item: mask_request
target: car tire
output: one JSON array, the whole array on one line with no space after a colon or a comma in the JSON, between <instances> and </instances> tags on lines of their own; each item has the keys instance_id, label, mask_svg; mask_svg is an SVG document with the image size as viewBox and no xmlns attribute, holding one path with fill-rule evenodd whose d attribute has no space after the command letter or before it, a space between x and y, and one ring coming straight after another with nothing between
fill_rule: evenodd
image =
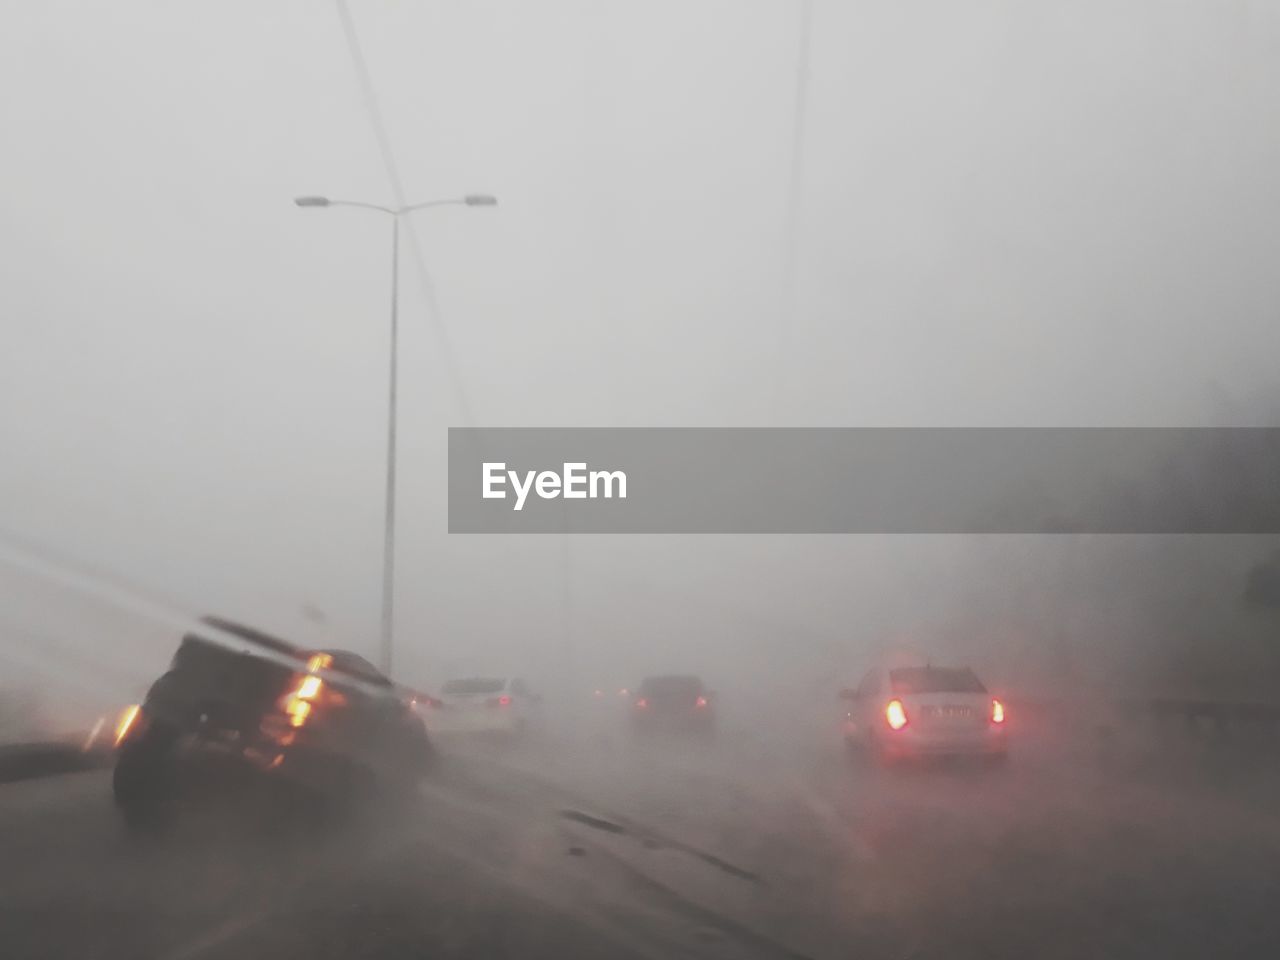
<instances>
[{"instance_id":1,"label":"car tire","mask_svg":"<svg viewBox=\"0 0 1280 960\"><path fill-rule=\"evenodd\" d=\"M887 771L895 768L899 761L886 750L878 737L873 735L867 740L866 752L871 764L878 770Z\"/></svg>"},{"instance_id":2,"label":"car tire","mask_svg":"<svg viewBox=\"0 0 1280 960\"><path fill-rule=\"evenodd\" d=\"M158 727L152 727L124 743L118 752L112 778L113 797L127 828L132 832L143 833L157 832L170 824L174 816L176 801L175 774L172 738Z\"/></svg>"},{"instance_id":3,"label":"car tire","mask_svg":"<svg viewBox=\"0 0 1280 960\"><path fill-rule=\"evenodd\" d=\"M867 750L865 746L854 737L845 735L842 739L842 747L847 760L852 764L856 766L861 766L867 758Z\"/></svg>"},{"instance_id":4,"label":"car tire","mask_svg":"<svg viewBox=\"0 0 1280 960\"><path fill-rule=\"evenodd\" d=\"M438 766L439 754L423 723L419 721L410 727L403 742L406 754L406 769L410 772L407 779L415 781L431 773Z\"/></svg>"}]
</instances>

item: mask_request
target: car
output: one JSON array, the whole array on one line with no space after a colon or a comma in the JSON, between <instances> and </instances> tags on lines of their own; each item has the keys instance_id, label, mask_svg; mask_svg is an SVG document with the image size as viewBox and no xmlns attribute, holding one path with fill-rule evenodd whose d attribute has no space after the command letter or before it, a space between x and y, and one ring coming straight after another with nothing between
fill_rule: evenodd
<instances>
[{"instance_id":1,"label":"car","mask_svg":"<svg viewBox=\"0 0 1280 960\"><path fill-rule=\"evenodd\" d=\"M168 670L151 685L143 702L122 714L117 727L112 793L127 826L156 827L168 824L186 800L220 783L283 784L332 808L349 809L355 800L413 783L431 767L435 753L423 723L390 680L359 655L343 650L306 650L266 633L219 618L205 617L200 628L183 636Z\"/></svg>"},{"instance_id":2,"label":"car","mask_svg":"<svg viewBox=\"0 0 1280 960\"><path fill-rule=\"evenodd\" d=\"M710 735L715 729L715 711L713 695L700 678L692 675L660 675L647 677L634 689L630 715L632 729L639 733L677 733L701 735Z\"/></svg>"},{"instance_id":3,"label":"car","mask_svg":"<svg viewBox=\"0 0 1280 960\"><path fill-rule=\"evenodd\" d=\"M440 689L432 715L431 727L435 732L461 734L491 734L513 736L527 732L537 721L541 698L532 692L522 679L495 677L467 677L449 680Z\"/></svg>"},{"instance_id":4,"label":"car","mask_svg":"<svg viewBox=\"0 0 1280 960\"><path fill-rule=\"evenodd\" d=\"M608 703L620 700L629 700L632 691L626 686L616 686L606 683L591 689L591 700L596 703Z\"/></svg>"},{"instance_id":5,"label":"car","mask_svg":"<svg viewBox=\"0 0 1280 960\"><path fill-rule=\"evenodd\" d=\"M911 758L939 756L978 756L997 764L1007 759L1009 746L1006 709L1002 701L992 696L974 672L966 667L924 666L876 667L867 672L856 688L842 690L840 696L847 704L842 726L846 746L883 764Z\"/></svg>"}]
</instances>

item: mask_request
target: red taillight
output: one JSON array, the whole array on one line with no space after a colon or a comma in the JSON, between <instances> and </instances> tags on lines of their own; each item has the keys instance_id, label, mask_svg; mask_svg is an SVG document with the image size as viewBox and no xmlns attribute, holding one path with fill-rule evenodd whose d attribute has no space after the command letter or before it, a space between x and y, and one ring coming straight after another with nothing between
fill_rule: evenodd
<instances>
[{"instance_id":1,"label":"red taillight","mask_svg":"<svg viewBox=\"0 0 1280 960\"><path fill-rule=\"evenodd\" d=\"M708 704L708 699L704 696L699 696L695 702L695 706L699 708L705 708Z\"/></svg>"},{"instance_id":2,"label":"red taillight","mask_svg":"<svg viewBox=\"0 0 1280 960\"><path fill-rule=\"evenodd\" d=\"M993 699L992 703L991 722L995 724L1002 724L1005 720L1005 712L1003 704L999 700Z\"/></svg>"},{"instance_id":3,"label":"red taillight","mask_svg":"<svg viewBox=\"0 0 1280 960\"><path fill-rule=\"evenodd\" d=\"M635 707L643 709L648 707L648 700L644 698L640 698L635 701Z\"/></svg>"},{"instance_id":4,"label":"red taillight","mask_svg":"<svg viewBox=\"0 0 1280 960\"><path fill-rule=\"evenodd\" d=\"M490 707L502 707L509 706L511 702L511 696L503 694L498 697L489 699L487 702Z\"/></svg>"},{"instance_id":5,"label":"red taillight","mask_svg":"<svg viewBox=\"0 0 1280 960\"><path fill-rule=\"evenodd\" d=\"M289 725L296 728L304 725L312 714L313 703L324 688L323 681L317 676L309 674L300 678L297 688L281 698L280 707L288 717Z\"/></svg>"},{"instance_id":6,"label":"red taillight","mask_svg":"<svg viewBox=\"0 0 1280 960\"><path fill-rule=\"evenodd\" d=\"M907 724L908 721L904 706L901 701L897 699L893 699L886 705L885 712L885 718L890 728L895 731L903 729Z\"/></svg>"}]
</instances>

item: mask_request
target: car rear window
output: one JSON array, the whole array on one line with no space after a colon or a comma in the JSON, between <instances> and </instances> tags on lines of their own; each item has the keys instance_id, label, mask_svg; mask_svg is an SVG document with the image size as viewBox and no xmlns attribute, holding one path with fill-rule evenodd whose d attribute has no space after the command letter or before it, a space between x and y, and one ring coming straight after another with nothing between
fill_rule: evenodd
<instances>
[{"instance_id":1,"label":"car rear window","mask_svg":"<svg viewBox=\"0 0 1280 960\"><path fill-rule=\"evenodd\" d=\"M904 668L890 671L889 675L892 692L897 694L944 693L983 693L987 690L971 670L927 667L923 668Z\"/></svg>"},{"instance_id":2,"label":"car rear window","mask_svg":"<svg viewBox=\"0 0 1280 960\"><path fill-rule=\"evenodd\" d=\"M346 651L334 650L332 651L318 651L322 653L326 652L332 657L331 669L374 684L385 686L390 684L390 680L365 659L359 655Z\"/></svg>"},{"instance_id":3,"label":"car rear window","mask_svg":"<svg viewBox=\"0 0 1280 960\"><path fill-rule=\"evenodd\" d=\"M172 660L172 668L186 670L226 670L233 669L239 672L276 671L280 669L278 658L272 658L273 650L237 650L195 634L188 634L182 641Z\"/></svg>"},{"instance_id":4,"label":"car rear window","mask_svg":"<svg viewBox=\"0 0 1280 960\"><path fill-rule=\"evenodd\" d=\"M196 635L188 635L181 643L172 661L171 671L183 677L181 688L190 696L202 696L248 702L276 695L294 673L292 668L266 656L233 650Z\"/></svg>"},{"instance_id":5,"label":"car rear window","mask_svg":"<svg viewBox=\"0 0 1280 960\"><path fill-rule=\"evenodd\" d=\"M505 686L505 681L501 679L479 678L470 678L450 681L443 686L442 690L443 694L492 694L502 692Z\"/></svg>"},{"instance_id":6,"label":"car rear window","mask_svg":"<svg viewBox=\"0 0 1280 960\"><path fill-rule=\"evenodd\" d=\"M641 684L640 693L644 696L652 698L695 698L703 693L703 685L697 677L687 676L647 677Z\"/></svg>"}]
</instances>

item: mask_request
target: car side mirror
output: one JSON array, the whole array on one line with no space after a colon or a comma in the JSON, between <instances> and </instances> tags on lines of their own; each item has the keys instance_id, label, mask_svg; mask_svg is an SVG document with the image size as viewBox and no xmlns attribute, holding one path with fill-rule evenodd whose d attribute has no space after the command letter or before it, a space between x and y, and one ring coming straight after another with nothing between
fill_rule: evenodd
<instances>
[{"instance_id":1,"label":"car side mirror","mask_svg":"<svg viewBox=\"0 0 1280 960\"><path fill-rule=\"evenodd\" d=\"M842 688L838 694L838 699L851 701L857 699L857 692L851 688Z\"/></svg>"}]
</instances>

